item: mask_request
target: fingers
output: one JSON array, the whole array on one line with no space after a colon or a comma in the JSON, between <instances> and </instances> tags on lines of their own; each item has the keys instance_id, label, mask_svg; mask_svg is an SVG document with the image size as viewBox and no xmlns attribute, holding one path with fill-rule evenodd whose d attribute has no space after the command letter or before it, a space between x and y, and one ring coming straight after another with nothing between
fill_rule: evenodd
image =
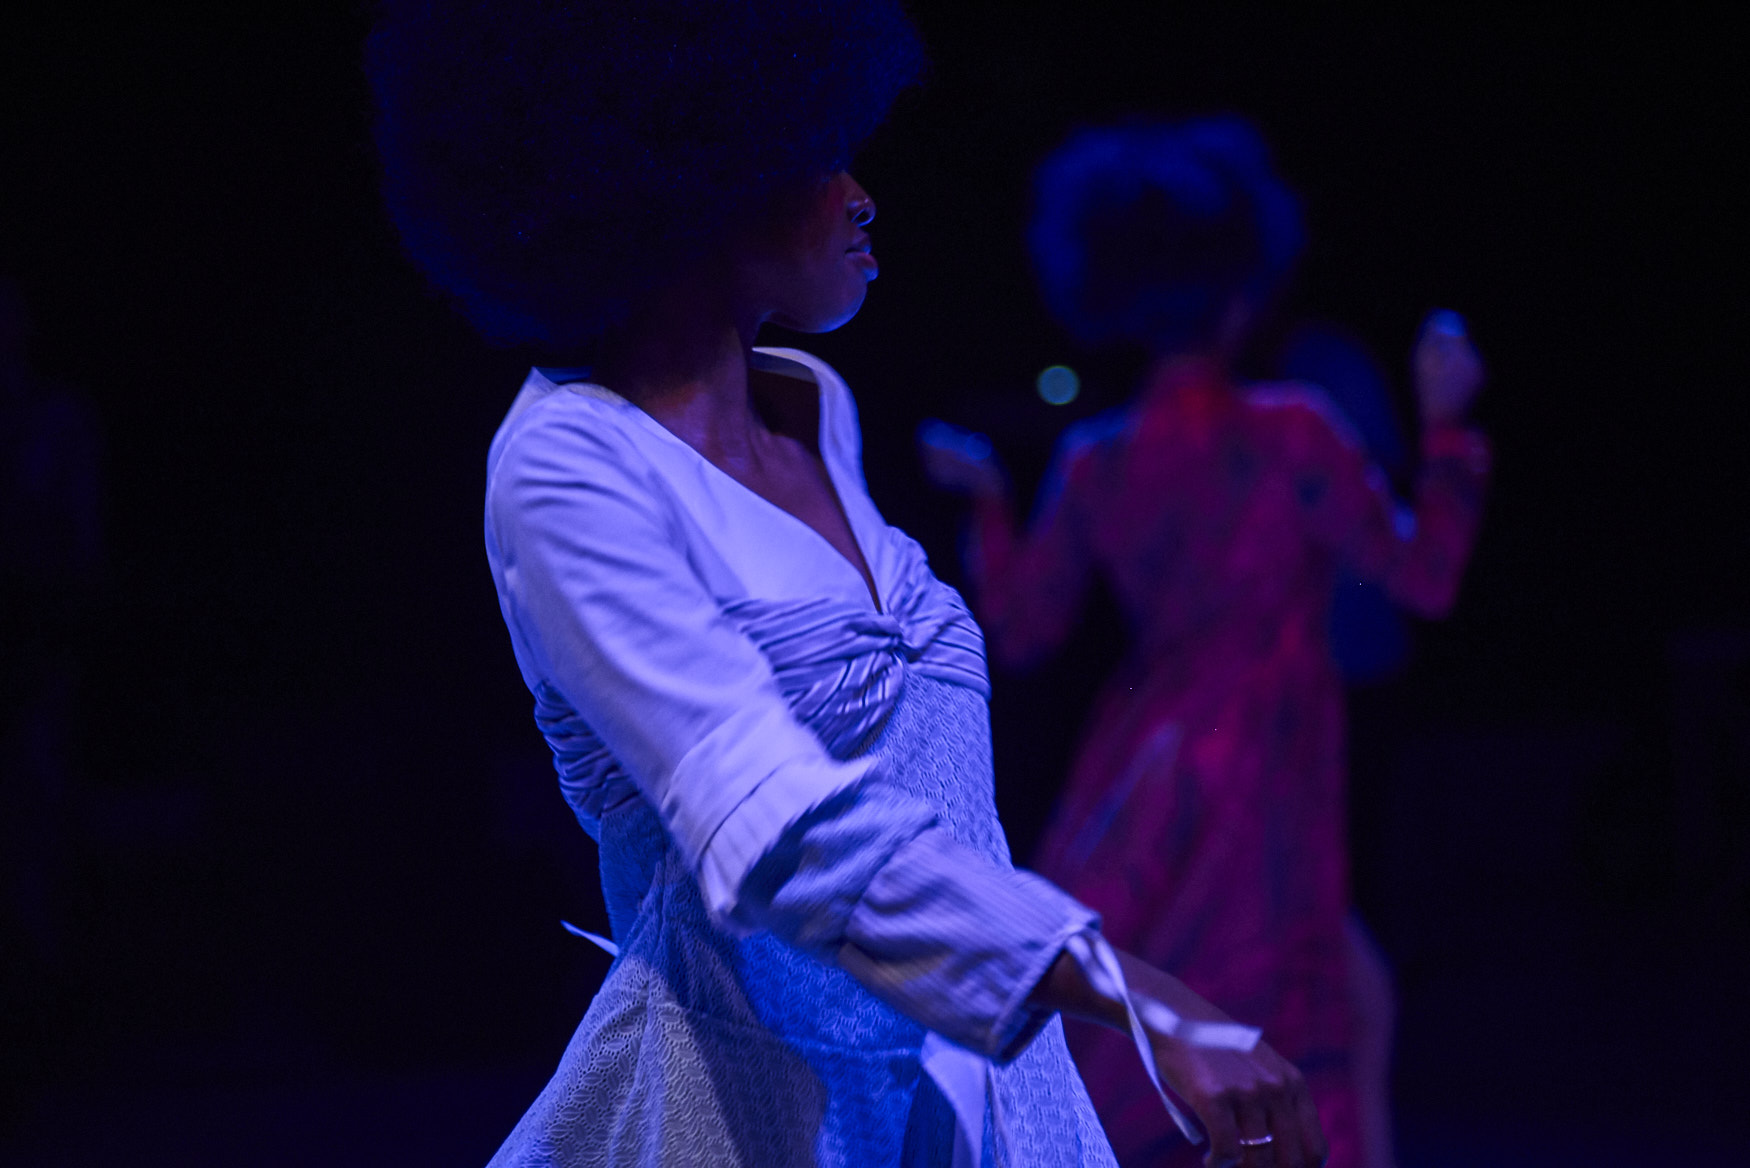
<instances>
[{"instance_id":1,"label":"fingers","mask_svg":"<svg viewBox=\"0 0 1750 1168\"><path fill-rule=\"evenodd\" d=\"M1211 1142L1204 1163L1211 1168L1319 1168L1329 1153L1310 1094L1300 1073L1267 1046L1247 1058L1252 1064L1227 1086L1193 1104Z\"/></svg>"},{"instance_id":2,"label":"fingers","mask_svg":"<svg viewBox=\"0 0 1750 1168\"><path fill-rule=\"evenodd\" d=\"M927 476L938 486L975 496L1002 496L1005 482L988 437L932 419L920 426L917 437L919 449Z\"/></svg>"},{"instance_id":3,"label":"fingers","mask_svg":"<svg viewBox=\"0 0 1750 1168\"><path fill-rule=\"evenodd\" d=\"M1267 1096L1263 1095L1244 1096L1236 1103L1235 1110L1239 1151L1245 1168L1276 1168L1279 1137L1271 1119L1271 1108Z\"/></svg>"},{"instance_id":4,"label":"fingers","mask_svg":"<svg viewBox=\"0 0 1750 1168\"><path fill-rule=\"evenodd\" d=\"M926 450L943 452L974 461L982 461L991 457L992 451L991 443L985 436L962 429L939 420L931 419L921 424L918 433L919 442Z\"/></svg>"},{"instance_id":5,"label":"fingers","mask_svg":"<svg viewBox=\"0 0 1750 1168\"><path fill-rule=\"evenodd\" d=\"M1292 1065L1276 1056L1282 1068L1281 1088L1271 1100L1269 1121L1271 1132L1275 1134L1279 1168L1320 1168L1329 1153L1316 1110L1302 1075Z\"/></svg>"},{"instance_id":6,"label":"fingers","mask_svg":"<svg viewBox=\"0 0 1750 1168\"><path fill-rule=\"evenodd\" d=\"M938 448L952 441L956 428L938 419L931 418L920 424L917 434L918 441L925 448Z\"/></svg>"},{"instance_id":7,"label":"fingers","mask_svg":"<svg viewBox=\"0 0 1750 1168\"><path fill-rule=\"evenodd\" d=\"M1463 380L1480 367L1480 360L1473 344L1465 332L1436 327L1432 324L1425 328L1417 345L1415 357L1418 371L1423 377L1441 377L1448 380Z\"/></svg>"},{"instance_id":8,"label":"fingers","mask_svg":"<svg viewBox=\"0 0 1750 1168\"><path fill-rule=\"evenodd\" d=\"M1277 1168L1319 1168L1323 1160L1313 1150L1311 1140L1290 1092L1286 1091L1273 1100L1268 1115L1269 1130L1273 1138L1271 1148Z\"/></svg>"},{"instance_id":9,"label":"fingers","mask_svg":"<svg viewBox=\"0 0 1750 1168\"><path fill-rule=\"evenodd\" d=\"M1205 1126L1210 1145L1205 1161L1207 1168L1302 1168L1297 1159L1279 1160L1278 1153L1281 1137L1271 1119L1272 1111L1263 1092L1251 1090L1220 1093L1197 1111ZM1298 1140L1290 1123L1289 1138L1292 1147L1298 1149Z\"/></svg>"},{"instance_id":10,"label":"fingers","mask_svg":"<svg viewBox=\"0 0 1750 1168\"><path fill-rule=\"evenodd\" d=\"M1210 1146L1204 1162L1207 1168L1238 1168L1244 1149L1239 1145L1240 1133L1235 1107L1230 1097L1222 1092L1201 1102L1193 1101L1193 1109L1203 1124Z\"/></svg>"},{"instance_id":11,"label":"fingers","mask_svg":"<svg viewBox=\"0 0 1750 1168\"><path fill-rule=\"evenodd\" d=\"M1464 318L1452 310L1438 309L1431 312L1425 320L1423 328L1426 333L1458 338L1465 338L1468 334Z\"/></svg>"},{"instance_id":12,"label":"fingers","mask_svg":"<svg viewBox=\"0 0 1750 1168\"><path fill-rule=\"evenodd\" d=\"M1417 343L1414 358L1418 393L1426 422L1449 423L1460 420L1481 387L1483 379L1482 362L1470 340L1462 317L1446 309L1429 314L1424 323Z\"/></svg>"},{"instance_id":13,"label":"fingers","mask_svg":"<svg viewBox=\"0 0 1750 1168\"><path fill-rule=\"evenodd\" d=\"M1311 1097L1301 1072L1264 1042L1247 1051L1191 1047L1169 1036L1155 1040L1156 1054L1165 1078L1190 1105L1210 1141L1204 1161L1207 1168L1319 1168L1329 1151Z\"/></svg>"}]
</instances>

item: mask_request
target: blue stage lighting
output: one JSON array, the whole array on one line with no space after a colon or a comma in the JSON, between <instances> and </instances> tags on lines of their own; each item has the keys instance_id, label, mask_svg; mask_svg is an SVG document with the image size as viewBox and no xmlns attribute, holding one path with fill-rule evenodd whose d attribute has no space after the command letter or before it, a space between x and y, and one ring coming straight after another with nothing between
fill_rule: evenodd
<instances>
[{"instance_id":1,"label":"blue stage lighting","mask_svg":"<svg viewBox=\"0 0 1750 1168\"><path fill-rule=\"evenodd\" d=\"M1041 371L1037 378L1036 385L1039 396L1046 402L1053 405L1064 405L1073 401L1079 393L1080 379L1075 370L1063 365L1052 365Z\"/></svg>"}]
</instances>

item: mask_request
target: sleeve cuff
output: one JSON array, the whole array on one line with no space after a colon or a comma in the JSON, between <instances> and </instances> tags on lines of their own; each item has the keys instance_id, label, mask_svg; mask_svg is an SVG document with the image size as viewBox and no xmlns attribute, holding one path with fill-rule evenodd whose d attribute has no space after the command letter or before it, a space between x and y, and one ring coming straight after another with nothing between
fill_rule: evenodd
<instances>
[{"instance_id":1,"label":"sleeve cuff","mask_svg":"<svg viewBox=\"0 0 1750 1168\"><path fill-rule=\"evenodd\" d=\"M953 1042L999 1062L1008 1062L1024 1050L1052 1013L1029 1003L1030 995L1072 934L1097 925L1099 916L1040 877L999 867L937 827L924 832L899 849L874 878L850 916L838 963L881 999Z\"/></svg>"}]
</instances>

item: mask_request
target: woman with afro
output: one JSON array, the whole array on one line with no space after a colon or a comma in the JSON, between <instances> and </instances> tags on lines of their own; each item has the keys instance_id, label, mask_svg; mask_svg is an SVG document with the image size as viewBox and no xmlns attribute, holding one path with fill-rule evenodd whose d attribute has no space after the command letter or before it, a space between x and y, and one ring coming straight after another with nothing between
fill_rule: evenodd
<instances>
[{"instance_id":1,"label":"woman with afro","mask_svg":"<svg viewBox=\"0 0 1750 1168\"><path fill-rule=\"evenodd\" d=\"M863 485L856 406L839 375L806 352L754 347L763 322L817 333L854 316L876 271L867 230L875 205L843 168L922 61L915 35L892 0L600 3L394 2L380 17L368 50L386 202L411 256L487 336L552 352L574 367L532 370L490 446L485 541L503 615L567 801L598 845L616 959L553 1077L499 1151L494 1165L1105 1165L1113 1160L1062 1039L1061 1011L1116 1026L1136 1058L1196 1114L1196 1126L1163 1091L1155 1104L1210 1140L1212 1163L1312 1166L1325 1149L1301 1076L1248 1029L1102 940L1095 914L1042 879L1013 870L994 810L983 637L957 595L933 577L917 544L884 522Z\"/></svg>"},{"instance_id":2,"label":"woman with afro","mask_svg":"<svg viewBox=\"0 0 1750 1168\"><path fill-rule=\"evenodd\" d=\"M1476 531L1488 456L1483 438L1463 423L1482 369L1453 313L1431 316L1415 353L1424 457L1414 511L1399 511L1355 438L1318 391L1298 384L1237 385L1230 362L1285 278L1302 244L1297 202L1273 172L1259 134L1239 118L1214 118L1083 130L1037 171L1030 247L1048 308L1083 343L1140 345L1154 360L1130 405L1071 429L1061 441L1030 528L1016 533L1002 473L983 444L937 422L924 432L925 463L939 483L972 494L975 511L968 565L975 607L999 662L1024 667L1064 643L1095 574L1108 581L1131 630L1131 649L1098 698L1058 808L1036 856L1040 871L1101 914L1103 933L1264 1032L1306 1075L1338 1167L1363 1164L1352 1065L1351 970L1356 940L1347 931L1342 690L1325 631L1338 569L1381 582L1396 601L1429 618L1451 607ZM1122 1164L1178 1164L1191 1158L1106 1034L1072 1025L1070 1044Z\"/></svg>"}]
</instances>

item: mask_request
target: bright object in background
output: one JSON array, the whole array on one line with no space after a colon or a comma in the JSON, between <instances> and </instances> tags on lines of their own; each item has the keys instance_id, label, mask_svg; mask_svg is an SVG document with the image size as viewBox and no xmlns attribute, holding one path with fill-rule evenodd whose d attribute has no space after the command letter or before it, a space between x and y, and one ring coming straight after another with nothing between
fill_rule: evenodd
<instances>
[{"instance_id":1,"label":"bright object in background","mask_svg":"<svg viewBox=\"0 0 1750 1168\"><path fill-rule=\"evenodd\" d=\"M1074 401L1080 390L1080 377L1074 370L1065 365L1052 365L1041 371L1036 380L1036 386L1040 397L1049 404L1060 406Z\"/></svg>"}]
</instances>

